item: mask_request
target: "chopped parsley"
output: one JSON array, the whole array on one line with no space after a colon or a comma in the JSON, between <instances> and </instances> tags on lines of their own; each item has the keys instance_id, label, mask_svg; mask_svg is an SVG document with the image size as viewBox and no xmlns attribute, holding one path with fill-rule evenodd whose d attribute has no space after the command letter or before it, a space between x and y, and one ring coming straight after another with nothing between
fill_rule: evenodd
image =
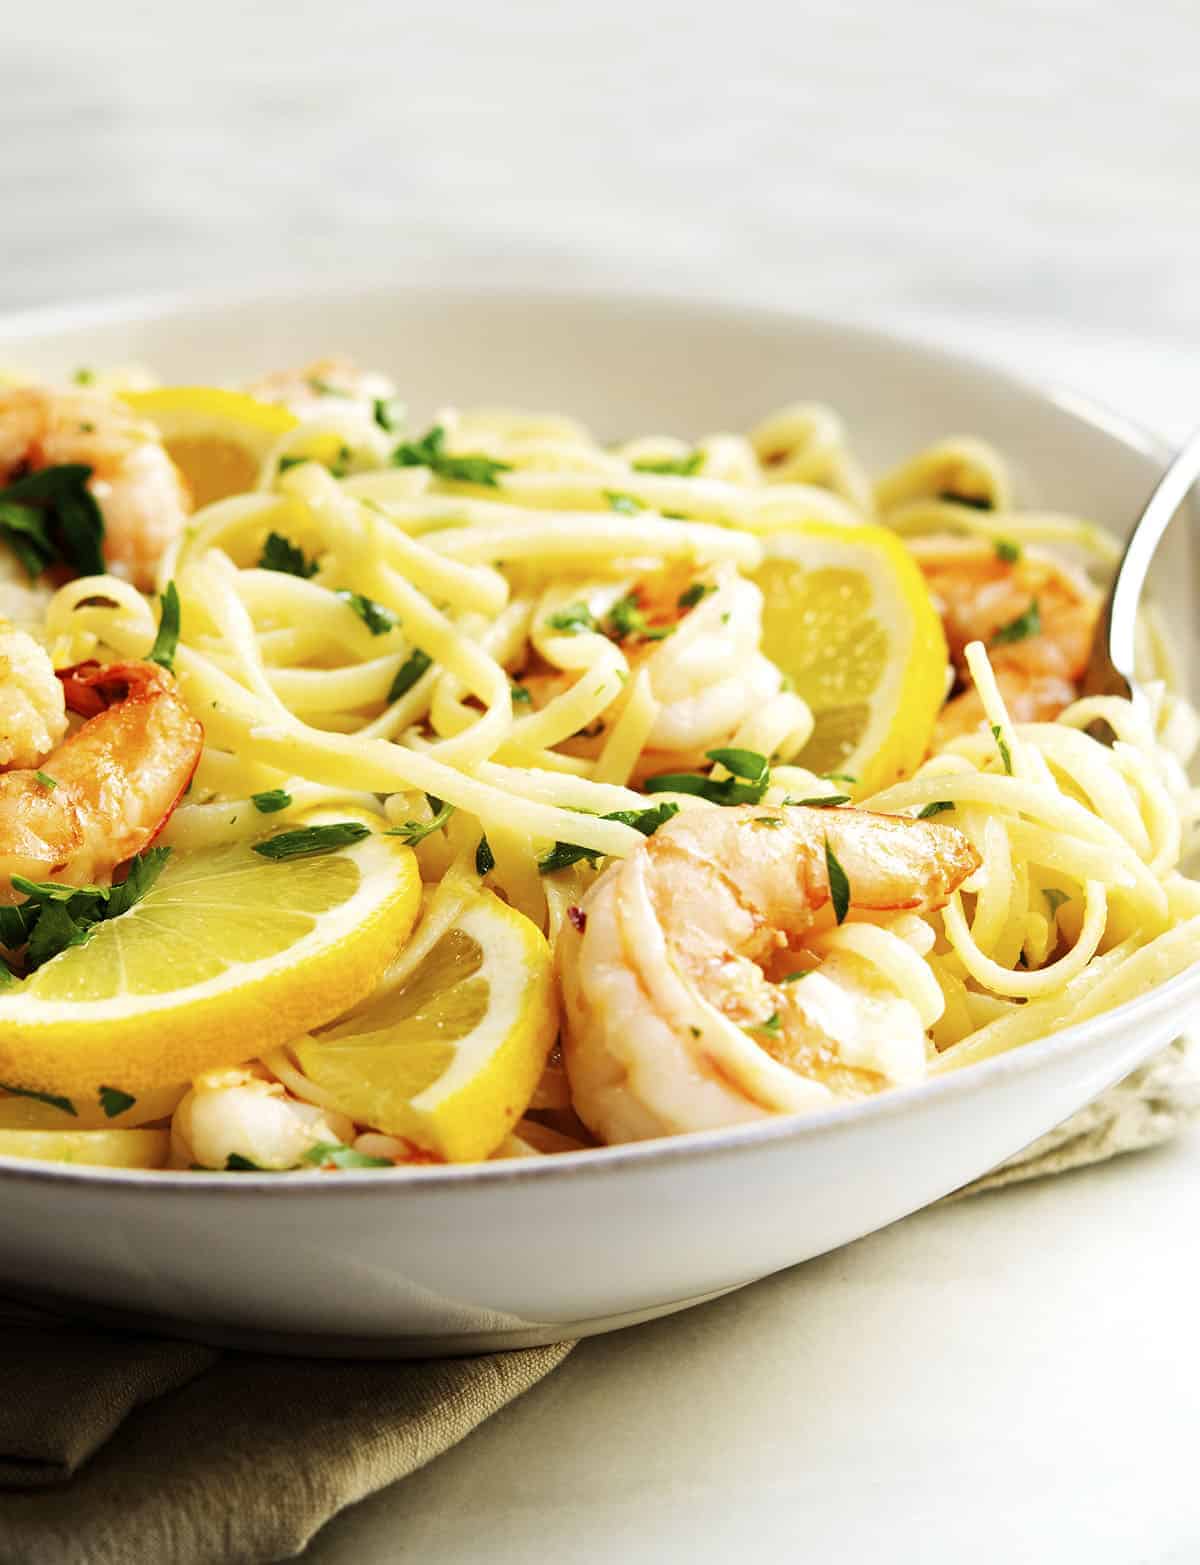
<instances>
[{"instance_id":1,"label":"chopped parsley","mask_svg":"<svg viewBox=\"0 0 1200 1565\"><path fill-rule=\"evenodd\" d=\"M278 788L257 793L251 795L251 801L258 812L265 814L276 813L289 807L293 801L291 796L285 789Z\"/></svg>"},{"instance_id":2,"label":"chopped parsley","mask_svg":"<svg viewBox=\"0 0 1200 1565\"><path fill-rule=\"evenodd\" d=\"M836 807L850 802L850 796L843 794L833 794L829 795L800 798L786 797L784 801L786 805L820 808Z\"/></svg>"},{"instance_id":3,"label":"chopped parsley","mask_svg":"<svg viewBox=\"0 0 1200 1565\"><path fill-rule=\"evenodd\" d=\"M374 636L383 635L395 629L399 622L398 617L393 611L362 594L348 589L337 589L334 595L343 601L361 619L368 630Z\"/></svg>"},{"instance_id":4,"label":"chopped parsley","mask_svg":"<svg viewBox=\"0 0 1200 1565\"><path fill-rule=\"evenodd\" d=\"M939 800L927 804L918 812L917 819L928 819L936 815L954 809L954 804L949 800Z\"/></svg>"},{"instance_id":5,"label":"chopped parsley","mask_svg":"<svg viewBox=\"0 0 1200 1565\"><path fill-rule=\"evenodd\" d=\"M111 1119L116 1117L130 1108L135 1104L136 1098L120 1089L112 1087L101 1085L98 1092L99 1103L106 1117Z\"/></svg>"},{"instance_id":6,"label":"chopped parsley","mask_svg":"<svg viewBox=\"0 0 1200 1565\"><path fill-rule=\"evenodd\" d=\"M310 1148L304 1155L304 1162L320 1167L333 1167L341 1169L395 1167L391 1159L370 1156L343 1144L333 1143L321 1143Z\"/></svg>"},{"instance_id":7,"label":"chopped parsley","mask_svg":"<svg viewBox=\"0 0 1200 1565\"><path fill-rule=\"evenodd\" d=\"M74 384L82 386L94 384L97 378L94 370L88 367L80 367L75 370L72 377Z\"/></svg>"},{"instance_id":8,"label":"chopped parsley","mask_svg":"<svg viewBox=\"0 0 1200 1565\"><path fill-rule=\"evenodd\" d=\"M264 1167L237 1153L231 1153L227 1156L223 1171L230 1172L261 1172L268 1173L282 1171Z\"/></svg>"},{"instance_id":9,"label":"chopped parsley","mask_svg":"<svg viewBox=\"0 0 1200 1565\"><path fill-rule=\"evenodd\" d=\"M587 604L581 600L568 605L548 617L546 623L548 627L566 634L577 634L587 631L596 631L599 627Z\"/></svg>"},{"instance_id":10,"label":"chopped parsley","mask_svg":"<svg viewBox=\"0 0 1200 1565\"><path fill-rule=\"evenodd\" d=\"M650 641L666 639L673 632L674 626L650 628L634 594L629 594L617 600L610 609L604 628L605 633L618 643L631 636L637 636Z\"/></svg>"},{"instance_id":11,"label":"chopped parsley","mask_svg":"<svg viewBox=\"0 0 1200 1565\"><path fill-rule=\"evenodd\" d=\"M937 499L969 507L977 510L988 511L994 509L993 500L988 496L968 496L949 490L939 492Z\"/></svg>"},{"instance_id":12,"label":"chopped parsley","mask_svg":"<svg viewBox=\"0 0 1200 1565\"><path fill-rule=\"evenodd\" d=\"M532 705L532 694L524 685L513 681L510 685L510 694L513 705Z\"/></svg>"},{"instance_id":13,"label":"chopped parsley","mask_svg":"<svg viewBox=\"0 0 1200 1565\"><path fill-rule=\"evenodd\" d=\"M695 475L701 468L705 459L705 453L698 449L681 458L656 460L647 459L635 460L631 465L635 471L653 474L689 477Z\"/></svg>"},{"instance_id":14,"label":"chopped parsley","mask_svg":"<svg viewBox=\"0 0 1200 1565\"><path fill-rule=\"evenodd\" d=\"M373 399L372 405L374 422L387 433L396 433L404 424L406 413L406 406L397 396Z\"/></svg>"},{"instance_id":15,"label":"chopped parsley","mask_svg":"<svg viewBox=\"0 0 1200 1565\"><path fill-rule=\"evenodd\" d=\"M820 774L824 780L845 782L851 784L856 784L859 780L857 774L831 773L826 774Z\"/></svg>"},{"instance_id":16,"label":"chopped parsley","mask_svg":"<svg viewBox=\"0 0 1200 1565\"><path fill-rule=\"evenodd\" d=\"M280 861L329 853L341 847L355 843L370 835L370 828L360 822L344 821L286 831L253 845L253 851L269 859Z\"/></svg>"},{"instance_id":17,"label":"chopped parsley","mask_svg":"<svg viewBox=\"0 0 1200 1565\"><path fill-rule=\"evenodd\" d=\"M661 774L647 778L643 785L646 793L671 792L690 794L720 805L758 804L770 785L770 773L767 758L756 752L735 748L709 750L706 754L708 759L722 766L733 775L720 780L697 773Z\"/></svg>"},{"instance_id":18,"label":"chopped parsley","mask_svg":"<svg viewBox=\"0 0 1200 1565\"><path fill-rule=\"evenodd\" d=\"M1042 629L1039 604L1035 596L1026 611L998 629L990 640L993 646L1016 643L1040 634Z\"/></svg>"},{"instance_id":19,"label":"chopped parsley","mask_svg":"<svg viewBox=\"0 0 1200 1565\"><path fill-rule=\"evenodd\" d=\"M258 568L289 574L302 579L309 579L317 573L319 566L316 559L309 560L301 549L283 535L271 530L264 544L258 562Z\"/></svg>"},{"instance_id":20,"label":"chopped parsley","mask_svg":"<svg viewBox=\"0 0 1200 1565\"><path fill-rule=\"evenodd\" d=\"M148 660L154 662L170 672L174 671L174 660L180 636L181 618L180 602L175 582L170 581L160 599L160 620L154 643L147 655Z\"/></svg>"},{"instance_id":21,"label":"chopped parsley","mask_svg":"<svg viewBox=\"0 0 1200 1565\"><path fill-rule=\"evenodd\" d=\"M644 504L633 495L627 493L605 490L604 496L611 510L622 514L633 515L645 509Z\"/></svg>"},{"instance_id":22,"label":"chopped parsley","mask_svg":"<svg viewBox=\"0 0 1200 1565\"><path fill-rule=\"evenodd\" d=\"M775 1011L764 1021L753 1026L752 1030L765 1033L774 1036L779 1036L781 1029L781 1021L779 1012Z\"/></svg>"},{"instance_id":23,"label":"chopped parsley","mask_svg":"<svg viewBox=\"0 0 1200 1565\"><path fill-rule=\"evenodd\" d=\"M50 565L61 562L69 566L76 575L100 575L105 569L101 546L105 529L100 509L87 484L93 470L85 464L59 464L20 477L0 491L0 533L10 545L31 579L35 579Z\"/></svg>"},{"instance_id":24,"label":"chopped parsley","mask_svg":"<svg viewBox=\"0 0 1200 1565\"><path fill-rule=\"evenodd\" d=\"M780 985L793 983L805 978L811 974L816 969L808 968L793 971L781 977L777 981Z\"/></svg>"},{"instance_id":25,"label":"chopped parsley","mask_svg":"<svg viewBox=\"0 0 1200 1565\"><path fill-rule=\"evenodd\" d=\"M689 609L696 606L707 596L717 591L717 586L710 584L696 582L679 595L677 602L677 606L682 609Z\"/></svg>"},{"instance_id":26,"label":"chopped parsley","mask_svg":"<svg viewBox=\"0 0 1200 1565\"><path fill-rule=\"evenodd\" d=\"M477 846L475 857L475 867L477 875L482 879L492 872L495 867L495 859L486 834L483 834Z\"/></svg>"},{"instance_id":27,"label":"chopped parsley","mask_svg":"<svg viewBox=\"0 0 1200 1565\"><path fill-rule=\"evenodd\" d=\"M845 919L849 910L851 895L849 880L826 837L825 842L825 859L831 899L837 924L841 925Z\"/></svg>"},{"instance_id":28,"label":"chopped parsley","mask_svg":"<svg viewBox=\"0 0 1200 1565\"><path fill-rule=\"evenodd\" d=\"M992 541L996 557L1005 564L1017 564L1021 558L1022 552L1020 545L1014 541L1001 537L997 537Z\"/></svg>"},{"instance_id":29,"label":"chopped parsley","mask_svg":"<svg viewBox=\"0 0 1200 1565\"><path fill-rule=\"evenodd\" d=\"M418 441L401 443L394 449L391 460L394 465L403 467L418 466L427 467L437 475L448 480L497 487L496 474L511 471L511 464L481 455L452 455L444 451L445 433L443 426L435 425Z\"/></svg>"},{"instance_id":30,"label":"chopped parsley","mask_svg":"<svg viewBox=\"0 0 1200 1565\"><path fill-rule=\"evenodd\" d=\"M427 801L432 812L432 818L427 822L408 820L398 827L389 828L384 834L398 837L409 846L415 846L445 826L455 811L455 806L444 802L426 794Z\"/></svg>"},{"instance_id":31,"label":"chopped parsley","mask_svg":"<svg viewBox=\"0 0 1200 1565\"><path fill-rule=\"evenodd\" d=\"M1013 775L1013 770L1011 754L1009 747L1003 736L1001 725L991 725L991 731L998 748L1005 771L1009 776Z\"/></svg>"},{"instance_id":32,"label":"chopped parsley","mask_svg":"<svg viewBox=\"0 0 1200 1565\"><path fill-rule=\"evenodd\" d=\"M34 775L37 782L46 789L52 791L58 786L57 780L43 771L37 770Z\"/></svg>"},{"instance_id":33,"label":"chopped parsley","mask_svg":"<svg viewBox=\"0 0 1200 1565\"><path fill-rule=\"evenodd\" d=\"M414 648L407 658L397 671L386 698L389 704L398 700L404 695L419 681L432 665L432 659L418 648Z\"/></svg>"},{"instance_id":34,"label":"chopped parsley","mask_svg":"<svg viewBox=\"0 0 1200 1565\"><path fill-rule=\"evenodd\" d=\"M782 817L778 816L755 816L750 818L750 825L757 828L776 829L780 827L783 823Z\"/></svg>"},{"instance_id":35,"label":"chopped parsley","mask_svg":"<svg viewBox=\"0 0 1200 1565\"><path fill-rule=\"evenodd\" d=\"M678 813L678 806L668 801L643 810L616 811L602 816L603 820L616 821L633 827L647 837L651 836L659 827ZM538 861L539 872L545 876L585 860L594 866L601 855L598 850L589 850L572 843L557 842L554 847Z\"/></svg>"},{"instance_id":36,"label":"chopped parsley","mask_svg":"<svg viewBox=\"0 0 1200 1565\"><path fill-rule=\"evenodd\" d=\"M93 885L78 887L52 882L36 882L17 875L11 878L12 888L25 894L25 902L0 908L0 943L12 951L25 946L25 969L31 972L67 948L86 943L97 924L116 917L132 908L153 885L171 852L170 848L153 848L131 860L125 881L109 887Z\"/></svg>"},{"instance_id":37,"label":"chopped parsley","mask_svg":"<svg viewBox=\"0 0 1200 1565\"><path fill-rule=\"evenodd\" d=\"M281 474L315 459L305 455L282 455L277 462L277 471Z\"/></svg>"},{"instance_id":38,"label":"chopped parsley","mask_svg":"<svg viewBox=\"0 0 1200 1565\"><path fill-rule=\"evenodd\" d=\"M70 1098L24 1088L7 1083L0 1083L0 1091L13 1096L22 1097L48 1105L74 1117L78 1117L78 1112Z\"/></svg>"}]
</instances>

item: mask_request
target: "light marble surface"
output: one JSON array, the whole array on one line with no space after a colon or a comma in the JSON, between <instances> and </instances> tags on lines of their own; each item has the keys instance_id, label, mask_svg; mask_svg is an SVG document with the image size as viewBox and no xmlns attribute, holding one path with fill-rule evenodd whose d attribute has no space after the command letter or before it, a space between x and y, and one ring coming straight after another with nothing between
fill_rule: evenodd
<instances>
[{"instance_id":1,"label":"light marble surface","mask_svg":"<svg viewBox=\"0 0 1200 1565\"><path fill-rule=\"evenodd\" d=\"M1175 436L1200 417L1200 317L1195 0L1022 0L708 5L460 0L458 6L211 1L202 7L66 1L5 12L0 128L0 308L99 294L309 274L484 277L723 293L934 330L1040 373L1065 377ZM1200 1137L1167 1149L1047 1183L921 1214L879 1236L686 1315L582 1346L555 1376L426 1471L338 1518L308 1552L313 1565L616 1560L716 1565L744 1552L762 1560L998 1565L1048 1560L1093 1565L1183 1565L1200 1557L1200 1497L1193 1470L1200 1383L1195 1344Z\"/></svg>"}]
</instances>

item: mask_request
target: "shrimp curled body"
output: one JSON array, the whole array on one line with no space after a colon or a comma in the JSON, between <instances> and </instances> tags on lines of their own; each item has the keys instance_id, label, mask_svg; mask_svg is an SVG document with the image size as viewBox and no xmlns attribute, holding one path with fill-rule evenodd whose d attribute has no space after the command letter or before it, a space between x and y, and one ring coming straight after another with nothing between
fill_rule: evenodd
<instances>
[{"instance_id":1,"label":"shrimp curled body","mask_svg":"<svg viewBox=\"0 0 1200 1565\"><path fill-rule=\"evenodd\" d=\"M939 907L980 864L975 850L954 827L851 810L758 806L687 810L603 874L589 890L559 943L566 1024L564 1057L576 1111L593 1132L610 1143L727 1125L826 1106L924 1073L927 1027L940 1013L940 998L921 958L905 938L933 937L928 926L909 916ZM848 880L851 922L837 928L831 891L831 861ZM871 958L884 952L883 972Z\"/></svg>"},{"instance_id":2,"label":"shrimp curled body","mask_svg":"<svg viewBox=\"0 0 1200 1565\"><path fill-rule=\"evenodd\" d=\"M81 464L92 469L88 484L104 519L104 554L110 569L147 592L154 586L157 561L182 530L192 506L190 493L152 426L137 418L126 404L92 390L57 391L31 385L0 389L0 486L25 473L65 464Z\"/></svg>"},{"instance_id":3,"label":"shrimp curled body","mask_svg":"<svg viewBox=\"0 0 1200 1565\"><path fill-rule=\"evenodd\" d=\"M106 665L82 664L58 673L69 709L88 717L81 727L42 759L38 770L24 768L0 773L0 885L9 886L13 874L77 885L110 879L114 868L142 850L156 837L188 786L201 754L204 732L179 695L172 675L151 662Z\"/></svg>"}]
</instances>

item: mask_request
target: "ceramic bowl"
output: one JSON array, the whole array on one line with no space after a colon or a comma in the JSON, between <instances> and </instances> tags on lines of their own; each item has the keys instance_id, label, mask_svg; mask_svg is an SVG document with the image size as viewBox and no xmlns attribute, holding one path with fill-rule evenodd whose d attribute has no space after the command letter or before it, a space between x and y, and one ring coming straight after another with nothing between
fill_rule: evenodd
<instances>
[{"instance_id":1,"label":"ceramic bowl","mask_svg":"<svg viewBox=\"0 0 1200 1565\"><path fill-rule=\"evenodd\" d=\"M0 1288L51 1298L72 1310L209 1340L312 1353L389 1355L450 1354L526 1345L612 1329L680 1309L860 1237L956 1189L1035 1140L1175 1037L1200 1004L1200 965L1111 1013L959 1074L810 1117L525 1162L330 1177L120 1173L0 1160ZM419 420L444 403L507 403L572 411L609 439L650 429L687 435L746 426L788 400L820 398L844 412L861 455L875 468L945 434L975 432L1009 453L1023 502L1087 516L1121 530L1138 511L1165 455L1142 431L1068 391L1022 382L975 360L885 332L735 306L684 304L648 297L407 290L392 286L149 302L41 313L0 322L0 362L61 374L80 366L144 360L168 381L228 380L338 350L394 373ZM1188 659L1194 658L1191 560L1181 528L1159 595Z\"/></svg>"}]
</instances>

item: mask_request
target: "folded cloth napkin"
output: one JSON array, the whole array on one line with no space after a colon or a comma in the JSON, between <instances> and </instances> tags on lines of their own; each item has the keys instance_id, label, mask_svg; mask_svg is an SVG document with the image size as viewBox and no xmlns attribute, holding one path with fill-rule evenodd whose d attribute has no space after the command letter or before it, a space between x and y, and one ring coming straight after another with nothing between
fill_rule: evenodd
<instances>
[{"instance_id":1,"label":"folded cloth napkin","mask_svg":"<svg viewBox=\"0 0 1200 1565\"><path fill-rule=\"evenodd\" d=\"M83 1326L21 1305L0 1305L0 1489L0 1565L265 1565L297 1555L320 1527L341 1509L423 1466L556 1367L572 1344L470 1358L411 1362L308 1361L238 1353ZM1179 1046L1174 1046L1071 1120L957 1196L1095 1161L1164 1140L1199 1106L1200 1087Z\"/></svg>"}]
</instances>

